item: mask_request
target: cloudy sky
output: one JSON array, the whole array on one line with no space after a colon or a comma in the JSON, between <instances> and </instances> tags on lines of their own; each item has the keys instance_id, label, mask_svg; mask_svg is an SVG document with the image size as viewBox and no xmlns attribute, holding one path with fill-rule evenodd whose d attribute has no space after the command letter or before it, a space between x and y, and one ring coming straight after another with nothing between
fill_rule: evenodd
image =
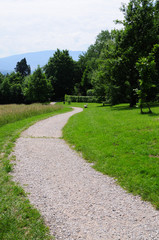
<instances>
[{"instance_id":1,"label":"cloudy sky","mask_svg":"<svg viewBox=\"0 0 159 240\"><path fill-rule=\"evenodd\" d=\"M79 51L77 50L84 51L94 42L97 35L103 30L110 30L116 28L122 27L114 24L113 20L119 19L123 19L123 15L120 11L121 3L128 3L130 0L0 0L0 57L4 57L17 54L29 52L33 52L47 50L65 49Z\"/></svg>"}]
</instances>

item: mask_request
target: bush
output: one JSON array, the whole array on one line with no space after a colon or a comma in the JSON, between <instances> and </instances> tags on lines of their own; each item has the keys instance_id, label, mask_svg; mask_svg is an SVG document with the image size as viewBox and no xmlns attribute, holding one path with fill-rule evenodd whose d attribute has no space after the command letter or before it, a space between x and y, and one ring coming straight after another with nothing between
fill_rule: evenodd
<instances>
[{"instance_id":1,"label":"bush","mask_svg":"<svg viewBox=\"0 0 159 240\"><path fill-rule=\"evenodd\" d=\"M82 102L93 103L97 102L97 98L94 96L79 96L69 95L65 95L65 102Z\"/></svg>"}]
</instances>

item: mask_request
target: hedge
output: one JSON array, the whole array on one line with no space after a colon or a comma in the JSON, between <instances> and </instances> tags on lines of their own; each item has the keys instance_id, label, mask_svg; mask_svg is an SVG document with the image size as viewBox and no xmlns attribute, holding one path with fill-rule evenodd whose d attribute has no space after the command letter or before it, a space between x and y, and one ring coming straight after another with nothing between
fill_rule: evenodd
<instances>
[{"instance_id":1,"label":"hedge","mask_svg":"<svg viewBox=\"0 0 159 240\"><path fill-rule=\"evenodd\" d=\"M79 96L69 95L65 95L65 102L80 102L93 103L98 102L96 97L94 96Z\"/></svg>"}]
</instances>

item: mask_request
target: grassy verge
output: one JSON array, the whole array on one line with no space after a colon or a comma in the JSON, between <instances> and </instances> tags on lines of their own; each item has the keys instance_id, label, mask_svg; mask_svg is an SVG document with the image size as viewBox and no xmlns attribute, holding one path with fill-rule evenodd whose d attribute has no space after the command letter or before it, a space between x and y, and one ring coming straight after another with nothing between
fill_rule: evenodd
<instances>
[{"instance_id":1,"label":"grassy verge","mask_svg":"<svg viewBox=\"0 0 159 240\"><path fill-rule=\"evenodd\" d=\"M68 142L75 146L75 149L82 152L84 157L89 161L94 163L94 168L97 170L116 178L120 185L124 188L136 195L140 195L145 200L150 201L159 210L159 107L152 108L154 114L148 115L142 115L139 113L139 109L131 109L126 105L122 105L111 107L110 106L102 107L89 104L87 109L71 118L66 126L65 126L63 131L64 137ZM78 104L71 104L77 106L77 105Z\"/></svg>"},{"instance_id":2,"label":"grassy verge","mask_svg":"<svg viewBox=\"0 0 159 240\"><path fill-rule=\"evenodd\" d=\"M46 106L39 105L38 111L34 110L28 106L24 106L26 114L22 114L25 112L17 105L19 112L16 108L16 117L13 118L9 113L7 123L6 125L4 120L0 122L4 124L0 128L0 191L0 239L5 240L19 240L34 239L38 240L43 239L51 239L53 238L49 235L49 231L39 213L33 206L31 206L23 189L15 184L9 174L12 168L12 166L8 157L12 150L15 141L19 136L22 131L37 121L51 116L57 114L68 111L70 109L57 106L51 107L51 110L46 110ZM5 105L6 111L10 112L7 108L12 107L9 105ZM6 117L4 111L1 117L2 120L4 115L6 120Z\"/></svg>"}]
</instances>

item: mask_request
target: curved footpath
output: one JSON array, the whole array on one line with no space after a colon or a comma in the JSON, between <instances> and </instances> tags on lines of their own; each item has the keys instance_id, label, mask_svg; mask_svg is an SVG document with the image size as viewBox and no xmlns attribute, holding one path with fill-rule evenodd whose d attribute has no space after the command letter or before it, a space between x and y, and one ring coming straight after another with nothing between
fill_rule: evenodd
<instances>
[{"instance_id":1,"label":"curved footpath","mask_svg":"<svg viewBox=\"0 0 159 240\"><path fill-rule=\"evenodd\" d=\"M37 123L24 132L18 140L15 147L16 163L13 174L14 180L20 183L26 191L30 193L29 197L30 201L41 213L44 218L46 223L50 228L50 232L54 235L56 239L69 240L75 240L79 239L84 240L126 240L130 239L137 240L159 240L159 211L155 210L149 203L143 201L139 198L125 192L121 187L117 185L114 179L95 171L91 166L66 144L64 140L59 138L62 136L61 129L66 123L70 116L83 110L75 107L73 112L57 115Z\"/></svg>"}]
</instances>

